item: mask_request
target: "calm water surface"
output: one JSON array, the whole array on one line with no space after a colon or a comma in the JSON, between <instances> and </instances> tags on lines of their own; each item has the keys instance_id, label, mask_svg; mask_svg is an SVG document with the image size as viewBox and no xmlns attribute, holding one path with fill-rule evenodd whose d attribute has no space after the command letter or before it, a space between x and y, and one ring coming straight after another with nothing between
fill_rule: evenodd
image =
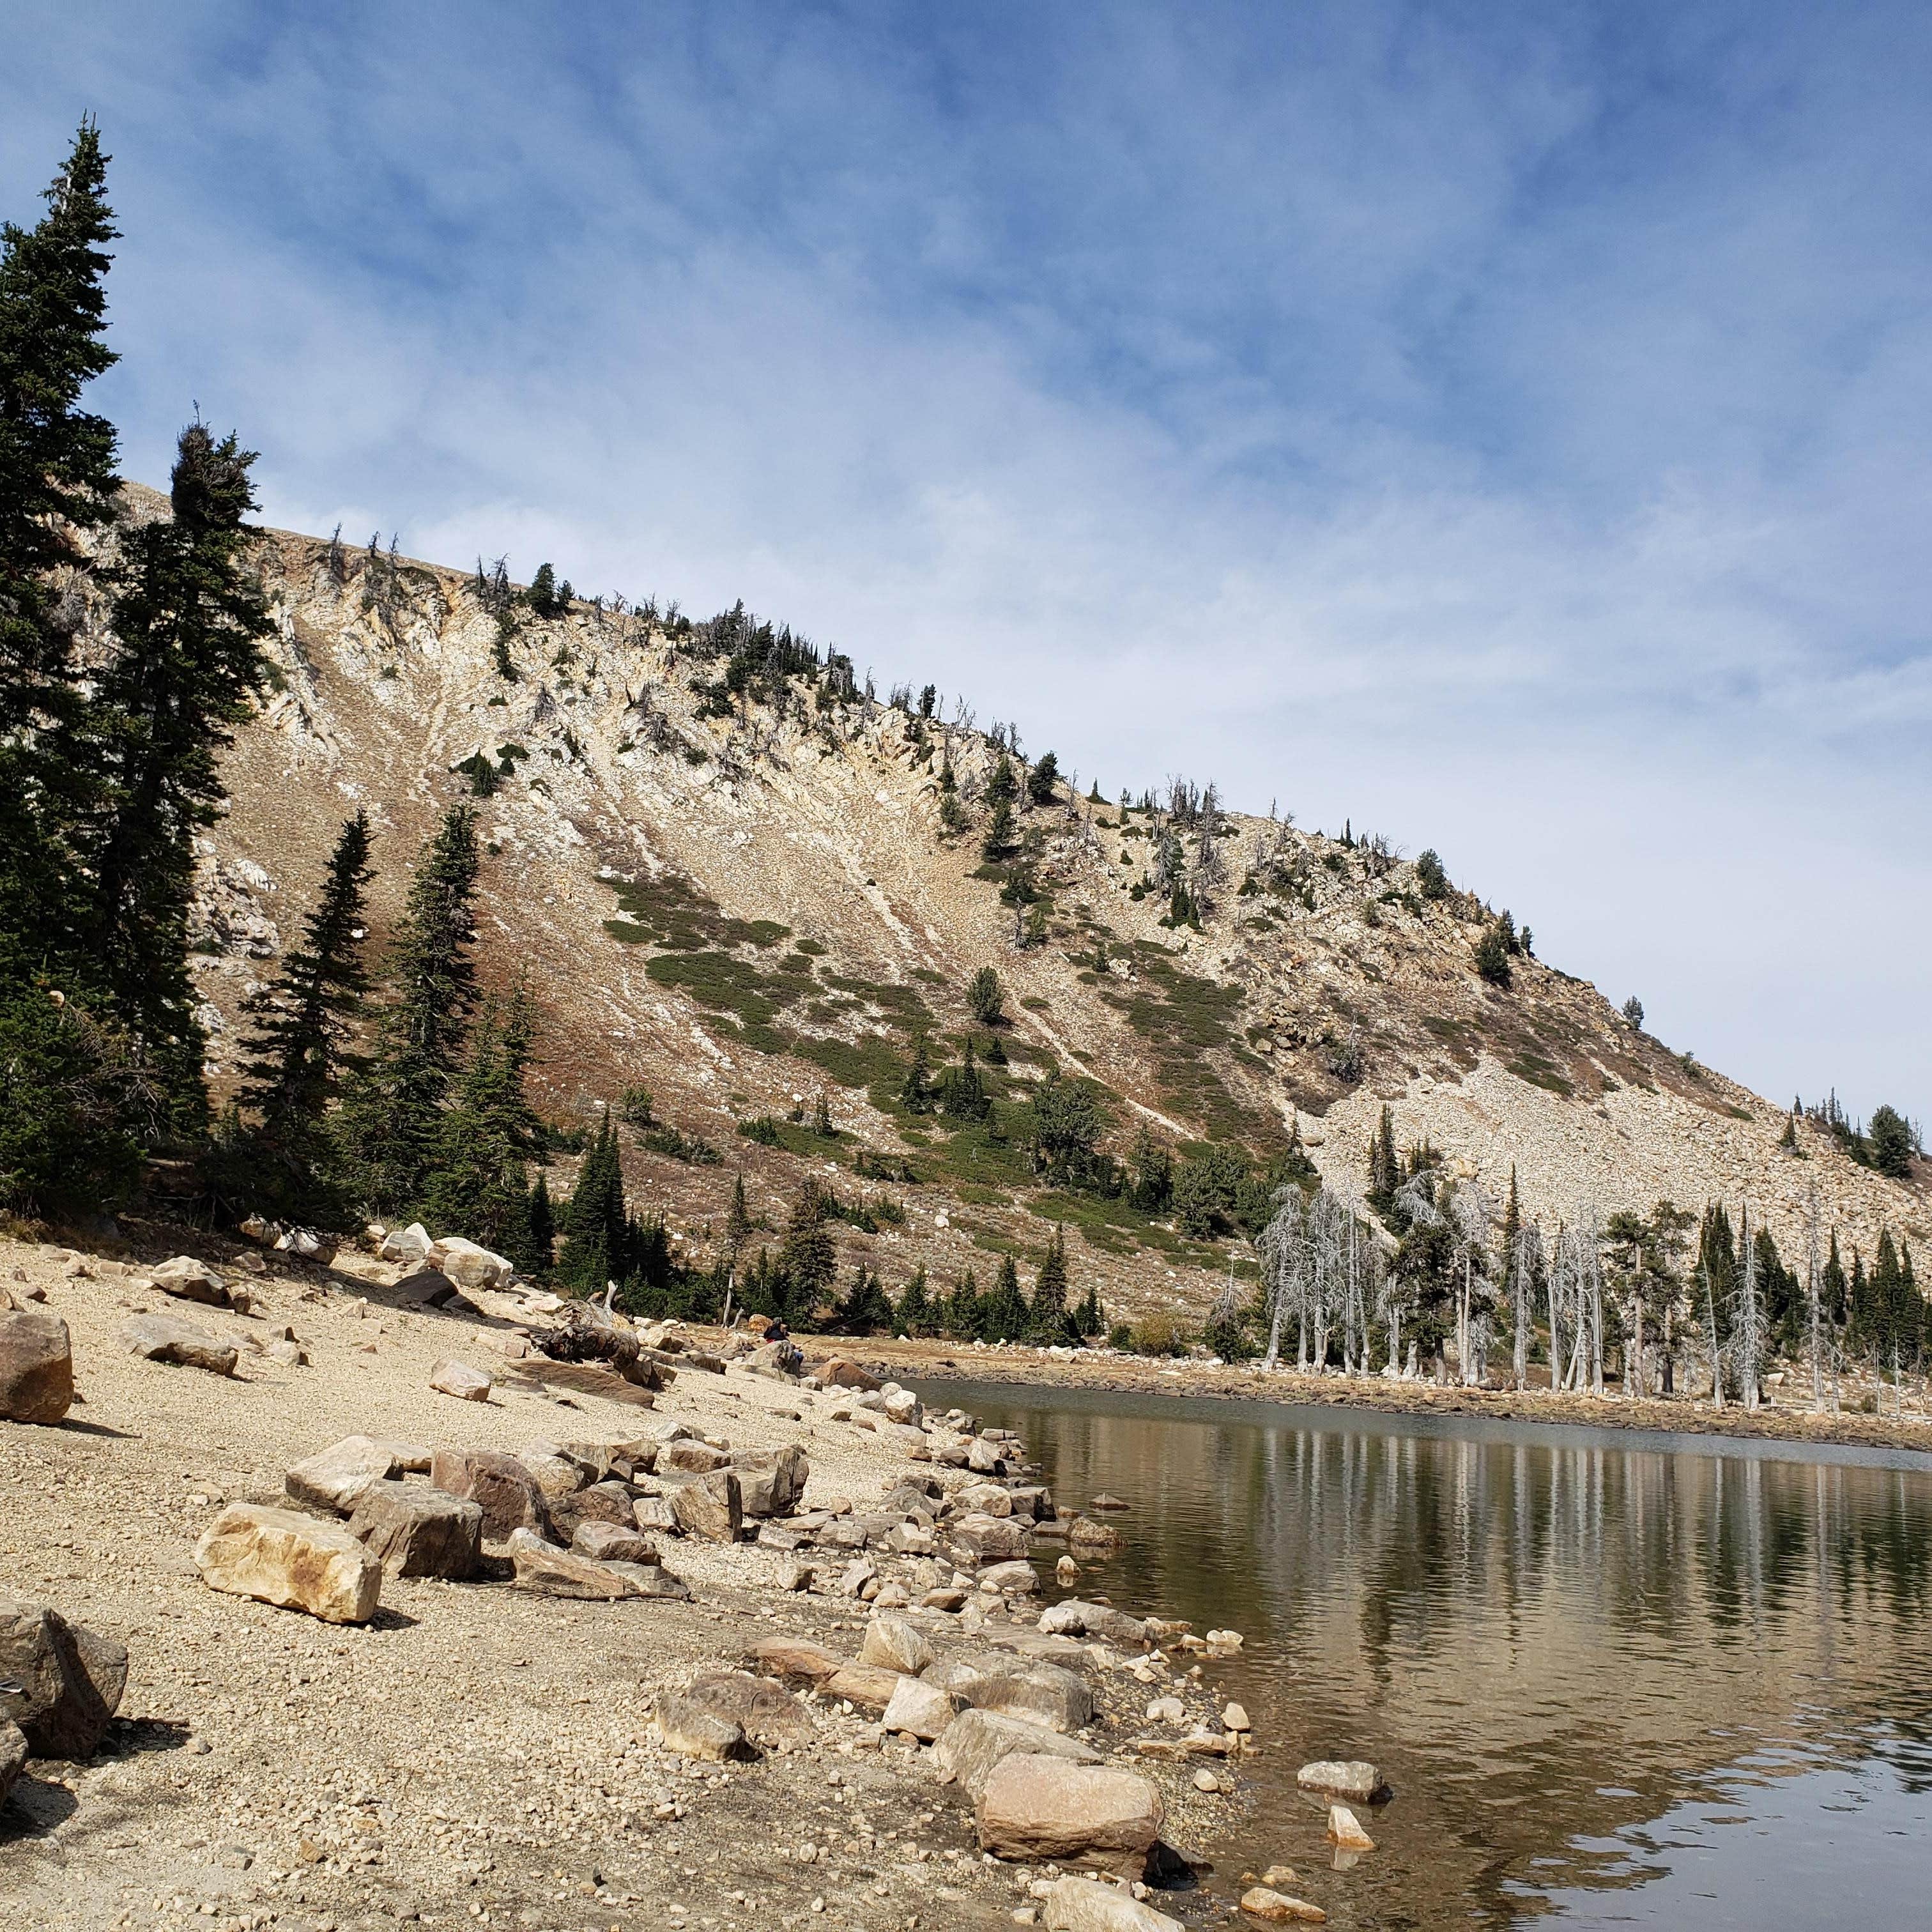
<instances>
[{"instance_id":1,"label":"calm water surface","mask_svg":"<svg viewBox=\"0 0 1932 1932\"><path fill-rule=\"evenodd\" d=\"M1262 1404L1162 1401L946 1382L926 1392L1022 1432L1065 1509L1106 1490L1130 1502L1123 1553L1083 1580L1123 1606L1242 1630L1244 1655L1207 1673L1248 1706L1265 1750L1255 1764L1258 1802L1208 1854L1225 1896L1243 1869L1288 1862L1340 1929L1484 1926L1932 1928L1932 1458L1856 1451L1805 1452L1618 1432L1533 1430L1456 1418L1444 1423ZM1294 1768L1321 1755L1373 1759L1398 1795L1365 1819L1379 1849L1342 1870L1324 1842L1325 1810L1294 1792Z\"/></svg>"}]
</instances>

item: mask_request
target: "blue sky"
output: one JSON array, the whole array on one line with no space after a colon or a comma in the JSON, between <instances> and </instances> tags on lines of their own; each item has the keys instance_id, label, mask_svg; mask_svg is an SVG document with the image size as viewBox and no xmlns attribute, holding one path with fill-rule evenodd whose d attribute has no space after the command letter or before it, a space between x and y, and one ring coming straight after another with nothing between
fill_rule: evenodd
<instances>
[{"instance_id":1,"label":"blue sky","mask_svg":"<svg viewBox=\"0 0 1932 1932\"><path fill-rule=\"evenodd\" d=\"M580 587L675 596L701 613L737 598L849 650L885 685L931 676L1108 787L1212 776L1238 805L1382 830L1532 924L1546 958L1646 1005L1654 1031L1760 1088L1932 1112L1932 626L1926 536L1932 454L1931 14L1921 6L1333 4L1180 8L48 5L14 0L0 71L0 206L24 220L81 111L102 119L124 234L112 286L120 368L102 385L134 474L160 479L174 430L194 406L260 448L266 514L285 526L398 532L406 550L457 562L507 550L520 575L548 556Z\"/></svg>"}]
</instances>

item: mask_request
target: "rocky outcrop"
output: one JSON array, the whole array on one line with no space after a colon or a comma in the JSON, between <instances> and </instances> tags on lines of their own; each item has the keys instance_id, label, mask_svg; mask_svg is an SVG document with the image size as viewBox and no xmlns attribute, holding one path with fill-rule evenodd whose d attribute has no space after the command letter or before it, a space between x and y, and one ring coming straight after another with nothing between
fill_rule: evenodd
<instances>
[{"instance_id":1,"label":"rocky outcrop","mask_svg":"<svg viewBox=\"0 0 1932 1932\"><path fill-rule=\"evenodd\" d=\"M365 1624L378 1607L382 1564L347 1528L289 1511L236 1503L224 1510L196 1544L194 1558L205 1580L215 1589L308 1612L326 1622Z\"/></svg>"}]
</instances>

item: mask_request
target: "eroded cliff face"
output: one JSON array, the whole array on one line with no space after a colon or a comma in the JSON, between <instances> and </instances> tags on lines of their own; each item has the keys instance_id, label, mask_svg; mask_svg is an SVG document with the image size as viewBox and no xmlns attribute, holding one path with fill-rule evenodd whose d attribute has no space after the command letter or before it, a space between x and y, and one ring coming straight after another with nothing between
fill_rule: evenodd
<instances>
[{"instance_id":1,"label":"eroded cliff face","mask_svg":"<svg viewBox=\"0 0 1932 1932\"><path fill-rule=\"evenodd\" d=\"M1018 944L1021 918L980 859L986 785L999 754L983 734L800 677L729 693L701 627L583 604L506 632L474 576L276 532L262 555L278 625L276 688L227 760L233 808L206 850L199 963L218 1089L231 1071L236 1005L293 933L341 819L364 807L376 829L377 932L398 910L416 851L445 804L474 794L488 848L478 920L488 977L526 977L542 1010L544 1103L557 1117L582 1117L634 1084L650 1089L659 1118L724 1156L710 1166L632 1148L630 1182L694 1243L722 1212L738 1166L770 1218L806 1172L872 1157L904 1220L851 1240L896 1285L918 1260L947 1275L1069 1222L1079 1264L1127 1306L1200 1298L1226 1268L1222 1256L1123 1211L1042 1193L1013 1146L940 1132L896 1106L914 1039L926 1036L941 1066L969 1034L963 987L988 962L1006 983L1005 1066L987 1070L995 1090L1017 1094L1054 1063L1106 1088L1117 1149L1145 1122L1173 1142L1229 1141L1265 1153L1298 1132L1331 1184L1359 1196L1369 1134L1386 1100L1402 1144L1424 1137L1501 1198L1514 1166L1526 1210L1552 1222L1578 1208L1744 1201L1799 1256L1814 1190L1821 1222L1869 1252L1882 1221L1922 1240L1931 1220L1926 1186L1884 1181L1804 1128L1802 1160L1778 1149L1784 1111L1631 1028L1593 987L1520 954L1504 988L1475 970L1488 910L1465 892L1429 898L1413 864L1277 822L1222 812L1213 828L1070 797L1019 807L1016 821L1047 917L1040 944ZM823 1142L788 1124L778 1147L739 1137L739 1120L811 1113L822 1090L844 1138ZM1162 837L1203 901L1198 930L1167 926ZM940 786L949 770L971 829L946 836Z\"/></svg>"}]
</instances>

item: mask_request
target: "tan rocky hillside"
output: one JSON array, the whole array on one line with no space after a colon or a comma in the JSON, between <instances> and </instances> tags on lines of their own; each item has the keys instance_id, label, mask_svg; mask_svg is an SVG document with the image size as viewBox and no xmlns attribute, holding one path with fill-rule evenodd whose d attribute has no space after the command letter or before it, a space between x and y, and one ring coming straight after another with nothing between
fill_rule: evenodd
<instances>
[{"instance_id":1,"label":"tan rocky hillside","mask_svg":"<svg viewBox=\"0 0 1932 1932\"><path fill-rule=\"evenodd\" d=\"M941 1062L965 1037L964 982L989 962L1006 985L1006 1082L1016 1089L1056 1061L1109 1090L1117 1150L1145 1122L1178 1144L1210 1138L1266 1151L1297 1130L1330 1181L1359 1195L1367 1136L1386 1098L1404 1144L1423 1136L1500 1194L1514 1165L1526 1209L1552 1222L1589 1196L1603 1208L1746 1199L1800 1253L1807 1199L1868 1254L1882 1221L1922 1240L1932 1220L1924 1162L1912 1186L1879 1179L1807 1129L1803 1160L1778 1150L1784 1111L1631 1029L1591 985L1522 957L1508 990L1485 984L1474 964L1486 912L1472 896L1425 900L1412 862L1276 822L1225 812L1202 931L1164 927L1165 895L1149 888L1157 829L1150 815L1058 796L1018 818L1051 908L1044 943L1023 950L997 880L980 875L980 800L994 752L986 734L859 695L828 707L822 685L794 679L783 710L708 691L721 669L688 625L577 603L554 621L524 616L498 662L499 628L476 575L275 533L264 552L279 627L278 688L227 762L234 806L208 852L200 976L212 1025L218 1090L232 1069L235 1006L296 927L341 818L362 806L376 827L378 924L394 912L410 860L438 811L484 776L483 932L491 977L526 974L543 1012L544 1104L555 1116L584 1118L634 1084L651 1090L658 1118L723 1156L709 1166L632 1147L630 1185L697 1245L743 1165L756 1210L775 1220L805 1170L838 1163L842 1195L887 1197L877 1237L851 1237L894 1288L918 1258L946 1278L1002 1248L1037 1252L1054 1219L1069 1222L1076 1278L1130 1306L1207 1293L1226 1260L1114 1204L1041 1194L1017 1150L969 1132L951 1139L893 1109L914 1035L930 1034ZM941 831L939 771L950 759L972 829L950 839ZM776 1148L740 1137L737 1120L770 1114L784 1124ZM815 1139L808 1124L821 1089L842 1137ZM884 1172L853 1172L862 1151Z\"/></svg>"}]
</instances>

